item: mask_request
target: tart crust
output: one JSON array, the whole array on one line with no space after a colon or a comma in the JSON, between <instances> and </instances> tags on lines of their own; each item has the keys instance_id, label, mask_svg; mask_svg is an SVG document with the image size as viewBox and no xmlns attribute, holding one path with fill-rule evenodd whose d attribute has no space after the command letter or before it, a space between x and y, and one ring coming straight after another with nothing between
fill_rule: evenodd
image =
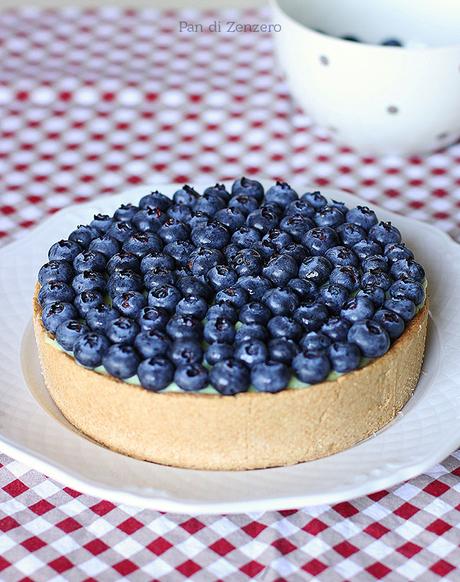
<instances>
[{"instance_id":1,"label":"tart crust","mask_svg":"<svg viewBox=\"0 0 460 582\"><path fill-rule=\"evenodd\" d=\"M42 371L48 389L56 404L68 421L84 434L113 450L140 459L177 467L212 470L241 470L289 465L330 455L348 448L373 434L391 421L411 397L419 378L424 353L428 315L428 300L387 353L359 370L340 376L337 380L320 383L304 389L287 389L276 394L260 393L243 393L233 396L225 396L193 393L156 393L79 366L72 357L50 345L46 340L48 335L41 321L41 309L37 299L39 287L37 283L34 298L34 328Z\"/></svg>"}]
</instances>

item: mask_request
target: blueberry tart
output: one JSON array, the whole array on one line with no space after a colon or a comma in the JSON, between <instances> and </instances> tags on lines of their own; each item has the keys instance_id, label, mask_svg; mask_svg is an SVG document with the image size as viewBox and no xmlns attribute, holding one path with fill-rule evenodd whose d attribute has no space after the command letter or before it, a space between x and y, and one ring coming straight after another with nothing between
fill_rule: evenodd
<instances>
[{"instance_id":1,"label":"blueberry tart","mask_svg":"<svg viewBox=\"0 0 460 582\"><path fill-rule=\"evenodd\" d=\"M50 247L46 264L39 270L34 301L34 327L43 374L51 395L64 416L81 432L113 450L140 459L186 468L221 470L239 470L287 465L331 455L367 438L390 422L408 401L418 381L424 353L428 311L426 275L393 223L380 221L368 206L347 207L343 202L328 199L319 192L298 193L288 183L278 182L266 190L260 182L242 177L230 187L218 183L200 192L185 184L170 198L157 191L118 207L112 216L99 214Z\"/></svg>"}]
</instances>

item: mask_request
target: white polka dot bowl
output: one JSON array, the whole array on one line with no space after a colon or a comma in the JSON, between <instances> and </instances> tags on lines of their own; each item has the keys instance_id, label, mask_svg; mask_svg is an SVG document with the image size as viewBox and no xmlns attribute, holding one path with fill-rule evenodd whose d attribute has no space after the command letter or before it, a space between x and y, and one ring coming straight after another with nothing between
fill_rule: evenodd
<instances>
[{"instance_id":1,"label":"white polka dot bowl","mask_svg":"<svg viewBox=\"0 0 460 582\"><path fill-rule=\"evenodd\" d=\"M353 147L364 154L415 154L437 150L460 139L460 6L457 0L376 0L369 2L362 0L272 0L273 20L281 30L273 33L277 53L292 93L299 103L318 124L328 129L339 142ZM404 47L381 45L388 38L400 40ZM362 42L352 42L341 37L351 35Z\"/></svg>"}]
</instances>

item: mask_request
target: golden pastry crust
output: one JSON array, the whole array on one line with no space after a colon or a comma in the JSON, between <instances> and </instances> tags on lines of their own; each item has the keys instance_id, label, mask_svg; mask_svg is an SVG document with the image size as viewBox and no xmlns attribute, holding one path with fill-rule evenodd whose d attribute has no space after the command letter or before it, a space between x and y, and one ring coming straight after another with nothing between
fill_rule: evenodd
<instances>
[{"instance_id":1,"label":"golden pastry crust","mask_svg":"<svg viewBox=\"0 0 460 582\"><path fill-rule=\"evenodd\" d=\"M37 301L38 285L34 297L34 328L43 375L50 394L66 419L84 434L113 450L136 458L178 467L211 470L241 470L289 465L326 456L346 449L368 437L389 423L408 401L416 386L423 361L428 315L428 301L385 355L361 369L305 389L287 389L276 394L260 393L243 393L233 396L181 393L155 393L79 366L71 357L45 341L48 335L41 321L41 309Z\"/></svg>"}]
</instances>

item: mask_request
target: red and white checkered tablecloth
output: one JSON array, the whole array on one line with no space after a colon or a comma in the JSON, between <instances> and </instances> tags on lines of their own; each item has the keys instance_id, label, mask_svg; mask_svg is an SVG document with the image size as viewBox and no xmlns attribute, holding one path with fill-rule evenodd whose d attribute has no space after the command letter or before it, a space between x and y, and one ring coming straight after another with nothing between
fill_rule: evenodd
<instances>
[{"instance_id":1,"label":"red and white checkered tablecloth","mask_svg":"<svg viewBox=\"0 0 460 582\"><path fill-rule=\"evenodd\" d=\"M114 192L138 183L213 182L243 175L276 178L295 178L322 188L341 187L390 209L431 223L460 239L460 144L425 157L365 157L335 143L294 104L275 62L271 37L263 33L217 33L205 31L211 21L264 22L269 16L267 10L206 12L185 11L127 10L107 7L94 10L68 8L58 11L31 9L0 12L0 235L2 244L26 233L29 228L62 207ZM294 511L192 518L120 506L70 490L6 456L0 456L0 578L4 580L114 580L126 577L135 580L303 580L312 577L319 580L458 580L460 576L460 455L458 451L426 474L394 488L349 502ZM179 32L179 21L202 23L205 32Z\"/></svg>"}]
</instances>

